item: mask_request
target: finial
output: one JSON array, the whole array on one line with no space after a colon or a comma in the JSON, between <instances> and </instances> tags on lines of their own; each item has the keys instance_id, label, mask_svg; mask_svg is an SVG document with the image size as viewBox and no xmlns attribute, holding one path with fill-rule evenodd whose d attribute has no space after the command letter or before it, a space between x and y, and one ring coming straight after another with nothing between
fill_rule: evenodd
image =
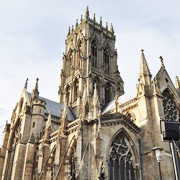
<instances>
[{"instance_id":1,"label":"finial","mask_svg":"<svg viewBox=\"0 0 180 180\"><path fill-rule=\"evenodd\" d=\"M72 32L74 29L74 25L72 25Z\"/></svg>"},{"instance_id":2,"label":"finial","mask_svg":"<svg viewBox=\"0 0 180 180\"><path fill-rule=\"evenodd\" d=\"M161 62L161 67L164 68L165 68L165 67L162 56L159 57Z\"/></svg>"},{"instance_id":3,"label":"finial","mask_svg":"<svg viewBox=\"0 0 180 180\"><path fill-rule=\"evenodd\" d=\"M142 48L141 50L142 54L144 51Z\"/></svg>"},{"instance_id":4,"label":"finial","mask_svg":"<svg viewBox=\"0 0 180 180\"><path fill-rule=\"evenodd\" d=\"M108 22L106 22L106 28L108 31Z\"/></svg>"},{"instance_id":5,"label":"finial","mask_svg":"<svg viewBox=\"0 0 180 180\"><path fill-rule=\"evenodd\" d=\"M76 21L76 29L78 25L78 18Z\"/></svg>"},{"instance_id":6,"label":"finial","mask_svg":"<svg viewBox=\"0 0 180 180\"><path fill-rule=\"evenodd\" d=\"M94 23L96 21L95 12L94 14L94 19L93 17Z\"/></svg>"},{"instance_id":7,"label":"finial","mask_svg":"<svg viewBox=\"0 0 180 180\"><path fill-rule=\"evenodd\" d=\"M111 33L114 33L114 31L112 23L111 24L111 30L110 28Z\"/></svg>"},{"instance_id":8,"label":"finial","mask_svg":"<svg viewBox=\"0 0 180 180\"><path fill-rule=\"evenodd\" d=\"M102 26L102 17L100 17L100 26Z\"/></svg>"},{"instance_id":9,"label":"finial","mask_svg":"<svg viewBox=\"0 0 180 180\"><path fill-rule=\"evenodd\" d=\"M87 20L89 17L89 9L87 5L87 7L85 17Z\"/></svg>"},{"instance_id":10,"label":"finial","mask_svg":"<svg viewBox=\"0 0 180 180\"><path fill-rule=\"evenodd\" d=\"M28 80L28 77L25 82L25 84L24 88L28 89L27 88Z\"/></svg>"},{"instance_id":11,"label":"finial","mask_svg":"<svg viewBox=\"0 0 180 180\"><path fill-rule=\"evenodd\" d=\"M70 35L70 31L71 33L70 26L68 30L68 35Z\"/></svg>"},{"instance_id":12,"label":"finial","mask_svg":"<svg viewBox=\"0 0 180 180\"><path fill-rule=\"evenodd\" d=\"M81 23L83 20L83 15L81 15Z\"/></svg>"}]
</instances>

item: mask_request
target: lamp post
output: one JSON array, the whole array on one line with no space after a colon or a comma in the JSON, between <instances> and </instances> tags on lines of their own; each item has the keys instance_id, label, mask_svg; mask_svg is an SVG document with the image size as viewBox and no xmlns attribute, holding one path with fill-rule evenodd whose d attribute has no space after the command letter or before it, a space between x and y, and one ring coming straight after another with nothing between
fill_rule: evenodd
<instances>
[{"instance_id":1,"label":"lamp post","mask_svg":"<svg viewBox=\"0 0 180 180\"><path fill-rule=\"evenodd\" d=\"M158 162L159 172L160 180L162 180L161 169L160 165L161 157L161 151L164 149L160 147L154 147L154 149L153 147L151 151L154 151L156 153L156 157Z\"/></svg>"}]
</instances>

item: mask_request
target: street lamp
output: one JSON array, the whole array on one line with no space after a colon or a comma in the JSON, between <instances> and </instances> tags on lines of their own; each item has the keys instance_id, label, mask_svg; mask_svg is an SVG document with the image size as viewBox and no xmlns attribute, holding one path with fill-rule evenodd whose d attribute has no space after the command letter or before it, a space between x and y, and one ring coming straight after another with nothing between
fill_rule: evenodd
<instances>
[{"instance_id":1,"label":"street lamp","mask_svg":"<svg viewBox=\"0 0 180 180\"><path fill-rule=\"evenodd\" d=\"M154 151L156 153L156 157L158 162L159 172L160 180L162 180L161 169L160 165L161 157L161 151L164 149L160 147L154 147L154 149L153 147L151 151Z\"/></svg>"}]
</instances>

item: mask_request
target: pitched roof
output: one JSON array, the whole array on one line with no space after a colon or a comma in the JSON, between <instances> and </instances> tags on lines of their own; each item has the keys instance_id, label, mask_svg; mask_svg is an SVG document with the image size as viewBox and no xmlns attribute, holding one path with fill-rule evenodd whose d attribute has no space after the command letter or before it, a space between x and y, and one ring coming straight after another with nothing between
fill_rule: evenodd
<instances>
[{"instance_id":1,"label":"pitched roof","mask_svg":"<svg viewBox=\"0 0 180 180\"><path fill-rule=\"evenodd\" d=\"M129 91L129 92L122 95L123 96L118 97L119 104L123 104L137 97L137 90L135 89L136 90ZM102 109L102 114L103 114L115 108L115 100L112 101L105 105Z\"/></svg>"},{"instance_id":2,"label":"pitched roof","mask_svg":"<svg viewBox=\"0 0 180 180\"><path fill-rule=\"evenodd\" d=\"M61 112L63 108L63 104L61 104L57 102L44 98L39 96L39 99L44 100L46 102L46 106L45 113L49 114L50 109L51 110L51 114L55 116L59 117L61 116ZM69 121L71 121L75 120L75 117L70 107L68 107L68 117ZM29 99L31 98L31 93L28 93Z\"/></svg>"}]
</instances>

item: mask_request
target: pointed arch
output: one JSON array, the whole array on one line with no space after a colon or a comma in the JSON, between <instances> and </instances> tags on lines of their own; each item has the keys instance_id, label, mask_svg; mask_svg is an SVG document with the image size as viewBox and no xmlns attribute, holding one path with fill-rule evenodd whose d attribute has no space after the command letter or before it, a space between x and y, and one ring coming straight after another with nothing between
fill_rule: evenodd
<instances>
[{"instance_id":1,"label":"pointed arch","mask_svg":"<svg viewBox=\"0 0 180 180\"><path fill-rule=\"evenodd\" d=\"M92 67L97 68L98 68L97 55L98 51L97 53L97 43L95 39L93 39L91 43L91 61Z\"/></svg>"},{"instance_id":2,"label":"pointed arch","mask_svg":"<svg viewBox=\"0 0 180 180\"><path fill-rule=\"evenodd\" d=\"M107 45L104 49L103 54L104 70L104 73L109 74L110 72L110 50L108 46Z\"/></svg>"},{"instance_id":3,"label":"pointed arch","mask_svg":"<svg viewBox=\"0 0 180 180\"><path fill-rule=\"evenodd\" d=\"M77 162L76 151L77 141L74 135L73 137L69 147L67 154L67 158L66 160L68 168L68 172L67 172L69 177L71 178L69 179L73 179L71 180L75 179L76 173Z\"/></svg>"},{"instance_id":4,"label":"pointed arch","mask_svg":"<svg viewBox=\"0 0 180 180\"><path fill-rule=\"evenodd\" d=\"M125 180L134 180L136 175L134 169L135 171L135 162L138 162L138 154L134 144L131 138L124 128L122 128L116 132L112 138L112 139L110 142L107 154L107 160L109 165L108 170L109 168L109 179L112 180L116 179Z\"/></svg>"},{"instance_id":5,"label":"pointed arch","mask_svg":"<svg viewBox=\"0 0 180 180\"><path fill-rule=\"evenodd\" d=\"M106 83L104 87L105 89L105 104L109 103L112 99L111 85L108 83Z\"/></svg>"}]
</instances>

